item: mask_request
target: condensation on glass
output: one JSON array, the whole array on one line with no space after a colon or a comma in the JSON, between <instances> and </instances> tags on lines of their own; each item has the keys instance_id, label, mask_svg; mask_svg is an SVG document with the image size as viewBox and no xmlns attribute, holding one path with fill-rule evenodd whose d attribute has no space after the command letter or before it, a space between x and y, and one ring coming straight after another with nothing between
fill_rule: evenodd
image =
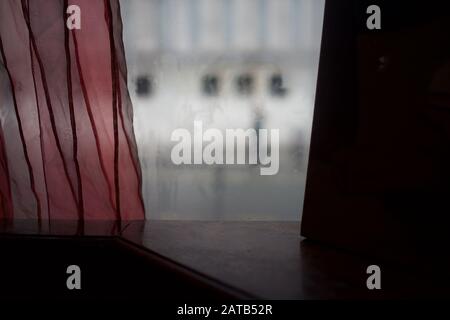
<instances>
[{"instance_id":1,"label":"condensation on glass","mask_svg":"<svg viewBox=\"0 0 450 320\"><path fill-rule=\"evenodd\" d=\"M143 189L147 218L156 219L247 220L297 220L301 218L317 73L325 0L121 0L125 45L129 74L130 93L134 106L135 130L143 173ZM177 127L193 131L194 121L202 121L205 128L230 129L263 128L280 130L280 170L275 176L261 176L257 165L210 166L206 165L174 165L170 159L171 150L176 143L169 138Z\"/></svg>"}]
</instances>

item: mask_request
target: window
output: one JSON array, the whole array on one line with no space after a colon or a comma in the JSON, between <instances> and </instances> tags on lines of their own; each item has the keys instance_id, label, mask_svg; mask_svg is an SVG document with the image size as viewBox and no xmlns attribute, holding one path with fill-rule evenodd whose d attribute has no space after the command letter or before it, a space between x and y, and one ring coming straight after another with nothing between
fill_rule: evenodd
<instances>
[{"instance_id":1,"label":"window","mask_svg":"<svg viewBox=\"0 0 450 320\"><path fill-rule=\"evenodd\" d=\"M269 90L272 96L281 97L285 96L287 92L287 89L285 88L283 78L281 74L276 74L272 75L269 81Z\"/></svg>"},{"instance_id":2,"label":"window","mask_svg":"<svg viewBox=\"0 0 450 320\"><path fill-rule=\"evenodd\" d=\"M129 75L134 89L130 92L133 104L134 126L142 172L142 187L147 217L154 219L203 220L299 220L303 198L313 107L325 0L214 0L132 0L121 0L125 51ZM260 164L252 164L249 156L267 150L268 157L260 156ZM262 171L271 168L275 173L270 176L263 176ZM136 78L147 75L139 83L140 91L136 90ZM152 98L141 98L138 92L147 92ZM257 144L248 142L253 138L256 131ZM277 131L280 136L272 140L272 133ZM231 146L227 152L227 142L234 142ZM242 132L245 137L237 136L236 132Z\"/></svg>"},{"instance_id":3,"label":"window","mask_svg":"<svg viewBox=\"0 0 450 320\"><path fill-rule=\"evenodd\" d=\"M146 75L141 75L143 76L138 76L136 80L136 94L140 97L148 97L152 92L152 84L150 78L150 76Z\"/></svg>"},{"instance_id":4,"label":"window","mask_svg":"<svg viewBox=\"0 0 450 320\"><path fill-rule=\"evenodd\" d=\"M209 96L217 96L219 93L219 80L217 76L215 75L205 75L202 80L202 90L204 95Z\"/></svg>"},{"instance_id":5,"label":"window","mask_svg":"<svg viewBox=\"0 0 450 320\"><path fill-rule=\"evenodd\" d=\"M253 93L254 89L254 81L253 77L249 74L245 74L238 76L238 77L236 81L237 91L242 95L249 95Z\"/></svg>"}]
</instances>

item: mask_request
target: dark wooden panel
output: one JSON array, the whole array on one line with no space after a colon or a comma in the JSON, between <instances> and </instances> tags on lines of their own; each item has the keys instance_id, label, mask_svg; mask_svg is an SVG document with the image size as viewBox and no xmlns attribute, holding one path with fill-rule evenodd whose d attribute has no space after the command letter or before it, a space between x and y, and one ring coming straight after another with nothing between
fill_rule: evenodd
<instances>
[{"instance_id":1,"label":"dark wooden panel","mask_svg":"<svg viewBox=\"0 0 450 320\"><path fill-rule=\"evenodd\" d=\"M405 263L433 263L437 266L449 262L447 250L450 240L448 229L450 225L450 95L450 21L448 4L442 1L375 1L382 9L382 31L368 31L365 26L368 1L327 1L322 49L302 227L302 234L306 237L365 254Z\"/></svg>"}]
</instances>

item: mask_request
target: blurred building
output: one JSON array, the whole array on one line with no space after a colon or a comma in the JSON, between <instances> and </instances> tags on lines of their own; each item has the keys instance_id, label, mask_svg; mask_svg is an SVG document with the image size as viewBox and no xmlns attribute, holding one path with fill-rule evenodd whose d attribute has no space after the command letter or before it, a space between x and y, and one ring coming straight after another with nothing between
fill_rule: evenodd
<instances>
[{"instance_id":1,"label":"blurred building","mask_svg":"<svg viewBox=\"0 0 450 320\"><path fill-rule=\"evenodd\" d=\"M171 132L178 127L192 129L194 120L202 120L205 127L224 129L261 127L279 129L282 151L279 177L273 178L275 185L285 182L297 197L279 218L292 220L300 218L302 192L311 125L324 5L324 0L121 0L124 25L124 35L129 75L129 86L135 110L135 128L144 175L144 195L149 216L159 218L202 218L209 209L198 204L217 201L217 192L226 192L215 188L234 188L234 192L261 184L256 172L250 168L234 168L184 167L174 168L170 161L170 150L174 143L170 141ZM270 218L260 209L271 210L265 203L260 207L250 201L238 208L230 209L236 215L243 210L252 218ZM224 204L214 208L221 212L219 219L237 219L227 213L227 199L222 199ZM244 187L241 182L242 170L254 172L249 175ZM260 197L270 190L270 184L267 180L267 191L256 191ZM185 196L195 190L200 190L197 195Z\"/></svg>"}]
</instances>

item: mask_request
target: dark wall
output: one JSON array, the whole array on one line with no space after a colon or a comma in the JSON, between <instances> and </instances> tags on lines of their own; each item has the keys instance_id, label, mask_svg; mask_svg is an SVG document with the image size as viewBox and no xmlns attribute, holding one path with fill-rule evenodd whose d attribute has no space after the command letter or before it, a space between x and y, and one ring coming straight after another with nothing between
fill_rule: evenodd
<instances>
[{"instance_id":1,"label":"dark wall","mask_svg":"<svg viewBox=\"0 0 450 320\"><path fill-rule=\"evenodd\" d=\"M302 228L302 234L306 237L370 255L406 262L421 262L427 259L448 259L443 250L449 244L450 210L450 21L448 5L440 1L327 1L317 93ZM366 27L366 9L369 4L378 4L382 11L382 30L369 31Z\"/></svg>"}]
</instances>

